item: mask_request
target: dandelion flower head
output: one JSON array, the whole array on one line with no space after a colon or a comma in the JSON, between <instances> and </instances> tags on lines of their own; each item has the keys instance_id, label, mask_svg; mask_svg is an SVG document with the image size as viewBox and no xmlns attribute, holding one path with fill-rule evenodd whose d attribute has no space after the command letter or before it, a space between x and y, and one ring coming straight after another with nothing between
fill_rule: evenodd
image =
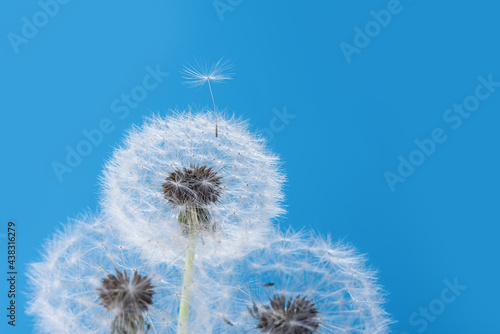
<instances>
[{"instance_id":1,"label":"dandelion flower head","mask_svg":"<svg viewBox=\"0 0 500 334\"><path fill-rule=\"evenodd\" d=\"M210 275L224 292L212 297L218 305L214 311L216 332L225 333L307 334L357 333L374 334L388 333L389 318L383 308L383 296L375 281L375 273L366 268L365 261L350 248L307 233L290 233L284 234L276 233L265 247L252 253L237 261L220 265L216 274Z\"/></svg>"},{"instance_id":2,"label":"dandelion flower head","mask_svg":"<svg viewBox=\"0 0 500 334\"><path fill-rule=\"evenodd\" d=\"M195 231L198 236L197 258L206 261L218 258L231 258L245 253L262 244L272 228L272 221L283 213L282 205L284 176L281 170L279 159L267 149L263 140L250 132L246 123L234 117L217 116L219 136L214 135L215 122L214 112L207 111L196 113L188 111L165 117L157 116L149 118L143 126L134 128L126 137L122 146L116 150L106 166L102 180L103 188L103 210L130 245L140 248L147 257L161 253L165 256L157 261L173 261L186 249L188 231Z\"/></svg>"},{"instance_id":3,"label":"dandelion flower head","mask_svg":"<svg viewBox=\"0 0 500 334\"><path fill-rule=\"evenodd\" d=\"M45 245L40 262L32 263L29 268L28 277L31 292L28 313L34 316L38 333L66 333L70 334L105 333L150 333L175 333L177 326L176 316L179 305L182 275L176 268L165 264L155 265L145 260L142 255L122 244L113 229L102 217L88 215L70 221L64 229L53 236ZM206 302L203 294L197 293L199 285L196 279L193 284L193 300L195 307L192 316L207 314ZM204 321L195 318L192 323L203 327ZM203 332L202 327L193 326L193 330Z\"/></svg>"}]
</instances>

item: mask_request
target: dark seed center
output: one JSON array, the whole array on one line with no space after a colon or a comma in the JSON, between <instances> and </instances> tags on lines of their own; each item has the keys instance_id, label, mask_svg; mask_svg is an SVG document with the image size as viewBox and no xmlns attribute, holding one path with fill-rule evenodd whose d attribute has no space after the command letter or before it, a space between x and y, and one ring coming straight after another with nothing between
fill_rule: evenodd
<instances>
[{"instance_id":1,"label":"dark seed center","mask_svg":"<svg viewBox=\"0 0 500 334\"><path fill-rule=\"evenodd\" d=\"M149 306L153 304L154 287L152 284L151 279L146 276L142 276L135 271L131 280L126 271L123 272L116 270L116 275L108 274L106 278L102 279L102 285L98 288L100 301L104 307L109 310L117 310L120 314L124 314L134 316L140 316L143 312L147 311Z\"/></svg>"},{"instance_id":2,"label":"dark seed center","mask_svg":"<svg viewBox=\"0 0 500 334\"><path fill-rule=\"evenodd\" d=\"M312 301L300 296L292 297L287 300L284 295L275 295L270 301L268 305L264 305L259 307L254 303L252 308L248 308L249 313L258 320L258 324L255 328L262 329L261 333L278 334L313 334L319 328L320 322L317 309Z\"/></svg>"},{"instance_id":3,"label":"dark seed center","mask_svg":"<svg viewBox=\"0 0 500 334\"><path fill-rule=\"evenodd\" d=\"M181 206L203 207L219 201L221 195L222 189L221 185L222 181L221 177L210 167L205 165L201 166L192 166L189 168L176 169L168 176L162 186L165 199L172 205L176 207Z\"/></svg>"}]
</instances>

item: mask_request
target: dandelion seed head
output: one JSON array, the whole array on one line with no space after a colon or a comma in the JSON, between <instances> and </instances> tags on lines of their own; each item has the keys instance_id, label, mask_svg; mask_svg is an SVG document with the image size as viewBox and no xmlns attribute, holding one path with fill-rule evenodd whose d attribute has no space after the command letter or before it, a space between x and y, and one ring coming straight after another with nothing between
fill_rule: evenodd
<instances>
[{"instance_id":1,"label":"dandelion seed head","mask_svg":"<svg viewBox=\"0 0 500 334\"><path fill-rule=\"evenodd\" d=\"M138 334L153 333L175 333L177 326L177 313L179 308L182 277L177 268L167 264L153 263L138 251L123 244L116 232L108 227L103 216L85 215L78 219L71 219L63 229L48 240L41 253L41 261L29 264L28 279L30 289L27 313L34 317L38 333L86 334L91 333L134 333ZM199 292L207 288L195 275L193 279L193 295L192 331L201 333L206 332L204 317L208 316L206 296Z\"/></svg>"},{"instance_id":2,"label":"dandelion seed head","mask_svg":"<svg viewBox=\"0 0 500 334\"><path fill-rule=\"evenodd\" d=\"M284 177L278 157L267 148L263 139L250 132L245 121L209 111L196 112L188 110L165 117L157 115L148 119L142 126L133 128L126 136L122 146L117 148L105 167L102 179L102 208L107 218L129 246L139 248L148 258L152 257L156 261L177 261L181 265L183 257L179 257L189 242L185 231L194 228L197 232L197 261L210 262L236 257L251 250L265 242L275 220L283 214L283 190ZM184 223L191 219L186 215L195 215L197 222L186 227ZM218 122L218 138L212 132Z\"/></svg>"},{"instance_id":3,"label":"dandelion seed head","mask_svg":"<svg viewBox=\"0 0 500 334\"><path fill-rule=\"evenodd\" d=\"M214 327L221 333L308 334L334 334L355 333L388 334L391 320L383 308L383 294L376 283L375 273L366 267L365 260L350 247L321 238L311 233L276 233L269 236L269 243L260 249L247 254L242 260L224 263L219 270L210 272L208 279L215 279L227 286L240 286L241 290L233 289L233 293L228 296L218 296L214 309L215 314L224 314L224 318L216 317Z\"/></svg>"}]
</instances>

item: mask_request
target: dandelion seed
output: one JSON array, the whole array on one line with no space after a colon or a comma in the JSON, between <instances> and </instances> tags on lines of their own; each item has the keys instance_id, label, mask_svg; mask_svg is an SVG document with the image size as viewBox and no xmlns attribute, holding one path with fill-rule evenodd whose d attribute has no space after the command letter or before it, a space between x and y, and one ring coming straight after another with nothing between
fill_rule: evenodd
<instances>
[{"instance_id":1,"label":"dandelion seed","mask_svg":"<svg viewBox=\"0 0 500 334\"><path fill-rule=\"evenodd\" d=\"M220 83L227 80L232 79L232 73L226 73L232 69L232 64L227 60L223 60L222 58L217 62L208 67L207 62L201 62L195 59L194 64L185 66L183 70L187 84L193 87L203 86L207 82L213 104L213 108L215 120L215 137L218 137L218 127L216 106L212 89L211 83Z\"/></svg>"},{"instance_id":2,"label":"dandelion seed","mask_svg":"<svg viewBox=\"0 0 500 334\"><path fill-rule=\"evenodd\" d=\"M269 243L260 250L251 253L237 261L220 265L210 273L210 277L230 291L214 297L214 327L218 333L310 334L327 334L364 333L377 334L388 333L388 326L391 321L383 309L383 296L375 281L375 273L366 269L363 259L354 253L352 249L315 236L309 233L294 234L290 232L284 235L278 233L269 237Z\"/></svg>"},{"instance_id":3,"label":"dandelion seed","mask_svg":"<svg viewBox=\"0 0 500 334\"><path fill-rule=\"evenodd\" d=\"M233 68L232 64L229 60L225 60L221 58L221 59L212 65L208 65L207 61L198 60L196 59L190 64L184 66L183 73L186 80L186 84L195 87L203 86L206 83L220 83L232 79L233 74L228 72Z\"/></svg>"}]
</instances>

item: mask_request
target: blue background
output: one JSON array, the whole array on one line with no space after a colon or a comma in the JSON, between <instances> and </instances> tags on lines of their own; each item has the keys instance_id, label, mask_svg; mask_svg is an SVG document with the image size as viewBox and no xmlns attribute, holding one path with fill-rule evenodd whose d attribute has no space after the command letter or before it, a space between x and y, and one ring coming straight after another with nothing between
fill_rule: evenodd
<instances>
[{"instance_id":1,"label":"blue background","mask_svg":"<svg viewBox=\"0 0 500 334\"><path fill-rule=\"evenodd\" d=\"M499 190L500 89L492 93L456 131L442 119L446 110L475 92L479 75L500 81L499 5L489 1L477 2L402 0L399 14L393 14L391 21L347 62L339 43L354 44L355 26L363 29L373 18L369 11L387 9L388 1L232 1L231 10L222 13L222 21L211 1L72 1L60 5L59 11L16 53L7 36L11 32L20 35L24 16L31 20L41 7L36 1L5 2L0 12L1 156L0 233L6 233L8 219L18 223L18 271L22 273L27 262L34 261L42 242L62 222L88 208L95 209L98 203L98 179L103 164L128 128L153 112L185 107L211 105L206 86L198 90L185 87L180 70L192 57L230 58L235 65L235 80L214 87L218 106L250 119L253 129L270 135L271 147L283 158L289 181L286 189L288 214L282 225L305 226L351 243L369 256L369 263L380 271L380 282L388 292L386 308L398 322L392 328L394 333L415 333L424 326L410 323L409 316L439 299L447 278L468 288L427 326L425 333L498 333L499 293ZM435 128L443 128L448 138L392 192L384 177L385 171L397 172L400 154L406 158L417 148L413 140L428 138ZM54 160L64 164L67 146L74 148L85 138L81 131L94 129L107 117L115 127L60 183L52 167ZM142 83L147 66L156 67L171 74L123 119L111 109L112 102ZM17 327L6 332L31 333L33 319L23 313L26 297L18 294ZM3 273L0 286L0 327L3 332L6 327L6 287ZM274 118L284 110L296 116L284 125ZM0 235L1 254L6 254L5 235ZM17 290L25 290L26 279L21 275ZM2 272L6 272L6 255L0 255Z\"/></svg>"}]
</instances>

